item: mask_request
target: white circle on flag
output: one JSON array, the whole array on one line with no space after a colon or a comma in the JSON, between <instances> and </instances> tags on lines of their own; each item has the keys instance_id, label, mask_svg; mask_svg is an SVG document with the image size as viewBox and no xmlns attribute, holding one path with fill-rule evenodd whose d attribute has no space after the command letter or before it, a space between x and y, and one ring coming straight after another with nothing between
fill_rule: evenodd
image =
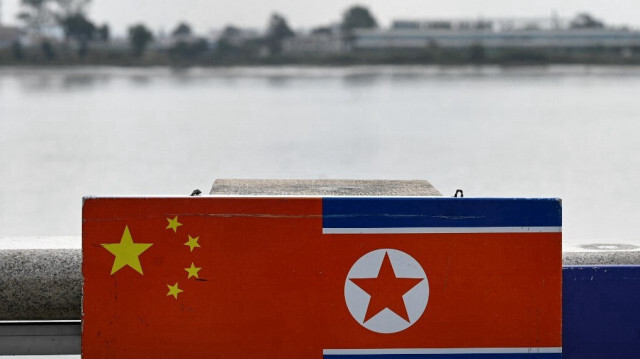
<instances>
[{"instance_id":1,"label":"white circle on flag","mask_svg":"<svg viewBox=\"0 0 640 359\"><path fill-rule=\"evenodd\" d=\"M368 253L357 260L351 268L346 278L344 292L346 304L353 318L365 328L378 333L395 333L406 329L413 325L424 313L429 298L429 284L426 274L420 264L412 257L406 253L395 249L379 249ZM408 288L406 292L402 289L396 293L401 298L396 298L395 305L386 306L382 300L376 298L374 304L372 295L356 283L366 284L358 279L364 279L369 283L386 273L391 273L389 268L383 269L386 256L392 267L391 281L396 279L406 283L404 287ZM384 292L384 287L376 290ZM382 293L385 297L389 297L388 293ZM368 311L370 304L373 308ZM406 312L403 312L402 303ZM392 294L390 299L394 299Z\"/></svg>"}]
</instances>

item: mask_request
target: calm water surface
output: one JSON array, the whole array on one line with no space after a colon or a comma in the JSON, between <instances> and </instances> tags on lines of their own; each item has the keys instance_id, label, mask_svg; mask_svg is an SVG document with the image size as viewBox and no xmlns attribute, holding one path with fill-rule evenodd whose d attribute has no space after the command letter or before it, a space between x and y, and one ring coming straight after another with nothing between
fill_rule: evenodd
<instances>
[{"instance_id":1,"label":"calm water surface","mask_svg":"<svg viewBox=\"0 0 640 359\"><path fill-rule=\"evenodd\" d=\"M640 245L640 237L635 226L640 216L640 68L568 67L502 69L495 67L472 68L408 67L201 69L188 70L91 68L77 69L0 69L0 236L77 235L81 232L81 198L85 195L188 195L196 187L207 193L214 178L358 178L429 179L444 195L453 195L457 187L474 197L559 197L563 198L565 244L601 242L626 242Z\"/></svg>"}]
</instances>

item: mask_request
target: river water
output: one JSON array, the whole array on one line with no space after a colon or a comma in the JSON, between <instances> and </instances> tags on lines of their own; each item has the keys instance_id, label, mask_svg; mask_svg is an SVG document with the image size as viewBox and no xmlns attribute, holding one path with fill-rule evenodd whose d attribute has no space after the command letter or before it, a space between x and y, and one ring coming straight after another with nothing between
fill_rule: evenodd
<instances>
[{"instance_id":1,"label":"river water","mask_svg":"<svg viewBox=\"0 0 640 359\"><path fill-rule=\"evenodd\" d=\"M162 68L86 68L76 69L0 68L0 237L79 235L81 231L81 203L84 195L188 195L196 187L207 193L214 178L296 178L427 179L446 196L461 187L469 197L562 197L565 245L622 242L640 245L640 236L635 226L640 217L640 67L549 66L536 68L452 67L244 68L173 70Z\"/></svg>"}]
</instances>

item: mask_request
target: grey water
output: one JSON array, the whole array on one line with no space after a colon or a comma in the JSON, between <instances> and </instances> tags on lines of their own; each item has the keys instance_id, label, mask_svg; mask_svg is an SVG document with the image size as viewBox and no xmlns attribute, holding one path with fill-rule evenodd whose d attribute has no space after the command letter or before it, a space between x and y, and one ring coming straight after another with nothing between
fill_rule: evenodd
<instances>
[{"instance_id":1,"label":"grey water","mask_svg":"<svg viewBox=\"0 0 640 359\"><path fill-rule=\"evenodd\" d=\"M324 67L236 68L174 70L166 68L0 68L0 237L80 235L82 197L88 195L186 195L198 187L206 194L215 178L306 178L427 179L445 195L450 196L460 187L468 197L562 197L564 245L596 243L625 243L640 246L640 235L635 225L640 218L640 67L549 66L545 67L404 67Z\"/></svg>"}]
</instances>

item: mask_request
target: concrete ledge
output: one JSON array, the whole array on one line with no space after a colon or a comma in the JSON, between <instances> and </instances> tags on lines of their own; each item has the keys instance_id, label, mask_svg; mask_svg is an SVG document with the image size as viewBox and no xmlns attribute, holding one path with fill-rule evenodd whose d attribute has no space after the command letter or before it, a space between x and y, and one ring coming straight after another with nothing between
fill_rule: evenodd
<instances>
[{"instance_id":1,"label":"concrete ledge","mask_svg":"<svg viewBox=\"0 0 640 359\"><path fill-rule=\"evenodd\" d=\"M80 237L43 237L41 238L4 238L0 239L0 309L0 320L76 320L81 318L81 303L82 283ZM298 195L353 196L357 195L376 196L440 196L439 192L427 181L329 180L216 180L210 193L216 195ZM640 247L629 245L594 244L577 247L566 247L563 256L563 265L640 265Z\"/></svg>"},{"instance_id":2,"label":"concrete ledge","mask_svg":"<svg viewBox=\"0 0 640 359\"><path fill-rule=\"evenodd\" d=\"M82 284L81 262L82 258L80 249L6 249L0 251L0 298L0 320L45 320L80 319Z\"/></svg>"},{"instance_id":3,"label":"concrete ledge","mask_svg":"<svg viewBox=\"0 0 640 359\"><path fill-rule=\"evenodd\" d=\"M260 179L216 179L210 192L211 195L292 195L303 196L307 195L328 196L441 196L441 193L425 180L337 180L333 179L323 180L282 180Z\"/></svg>"},{"instance_id":4,"label":"concrete ledge","mask_svg":"<svg viewBox=\"0 0 640 359\"><path fill-rule=\"evenodd\" d=\"M595 251L573 252L563 252L563 266L576 265L588 265L592 266L603 265L640 265L640 251L621 251L612 250L608 251Z\"/></svg>"},{"instance_id":5,"label":"concrete ledge","mask_svg":"<svg viewBox=\"0 0 640 359\"><path fill-rule=\"evenodd\" d=\"M74 248L65 249L0 249L0 285L3 289L0 293L0 321L5 320L76 320L81 318L81 295L82 291L81 250ZM576 251L563 252L563 265L640 265L640 250L611 250L581 249L577 247ZM24 240L20 243L30 247L37 247L39 239ZM66 244L80 243L80 238L76 237L73 242ZM45 243L53 241L50 239L42 239ZM594 245L585 245L589 248Z\"/></svg>"}]
</instances>

